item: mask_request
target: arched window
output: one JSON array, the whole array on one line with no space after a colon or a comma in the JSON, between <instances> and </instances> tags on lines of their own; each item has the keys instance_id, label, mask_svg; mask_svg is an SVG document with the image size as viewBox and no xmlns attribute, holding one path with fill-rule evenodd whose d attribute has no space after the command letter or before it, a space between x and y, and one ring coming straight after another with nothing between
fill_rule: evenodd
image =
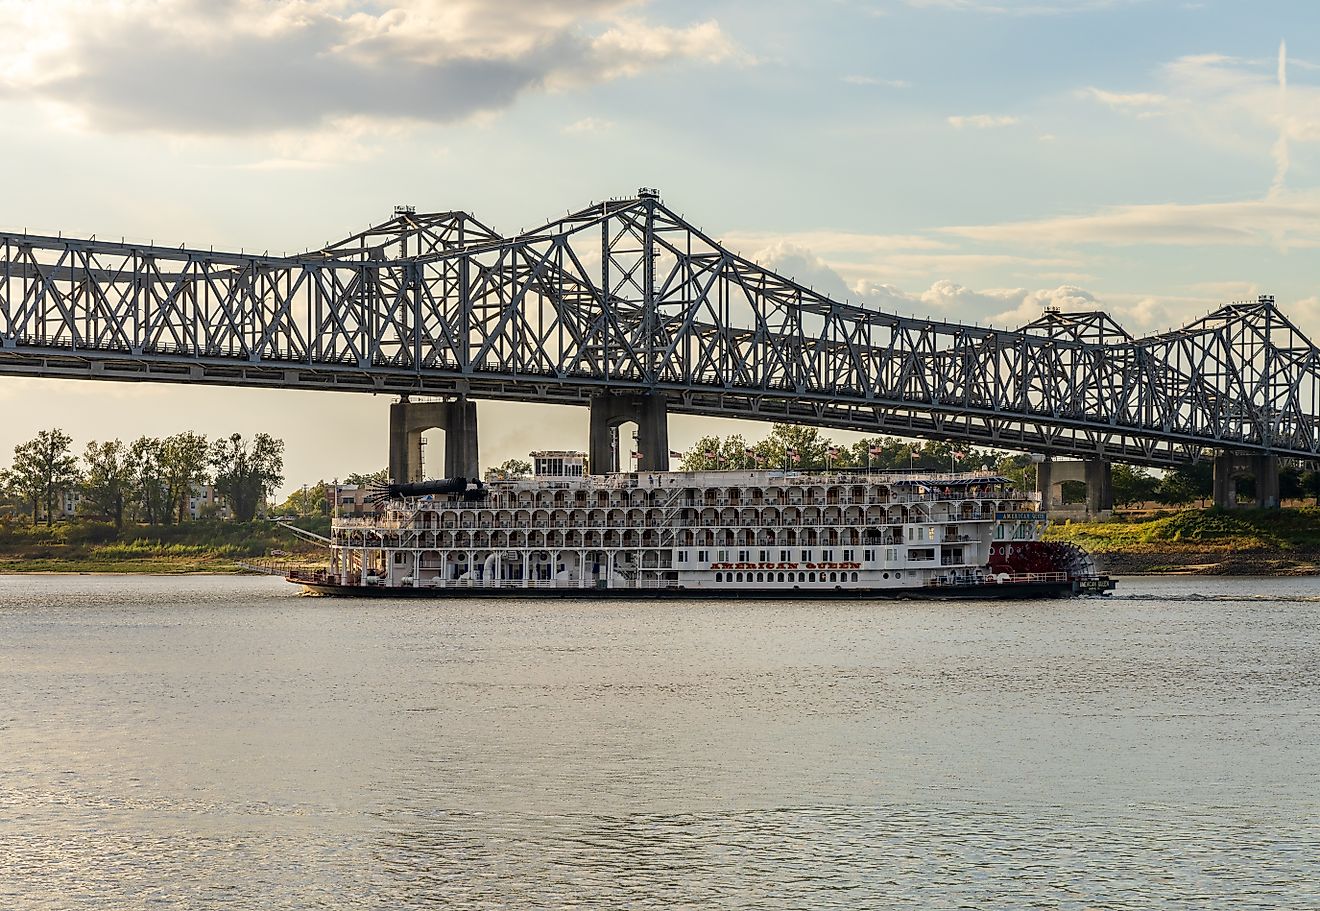
<instances>
[{"instance_id":1,"label":"arched window","mask_svg":"<svg viewBox=\"0 0 1320 911\"><path fill-rule=\"evenodd\" d=\"M764 582L764 575L761 571L756 574L756 580L759 584L759 582Z\"/></svg>"},{"instance_id":2,"label":"arched window","mask_svg":"<svg viewBox=\"0 0 1320 911\"><path fill-rule=\"evenodd\" d=\"M743 573L739 572L736 577L736 581L741 583L742 581L743 583Z\"/></svg>"},{"instance_id":3,"label":"arched window","mask_svg":"<svg viewBox=\"0 0 1320 911\"><path fill-rule=\"evenodd\" d=\"M715 575L715 581L718 583L723 581L723 573L718 571Z\"/></svg>"},{"instance_id":4,"label":"arched window","mask_svg":"<svg viewBox=\"0 0 1320 911\"><path fill-rule=\"evenodd\" d=\"M781 583L785 582L785 574L782 572L778 573L778 577L777 581Z\"/></svg>"},{"instance_id":5,"label":"arched window","mask_svg":"<svg viewBox=\"0 0 1320 911\"><path fill-rule=\"evenodd\" d=\"M813 583L817 581L817 575L814 571L809 574L809 581Z\"/></svg>"},{"instance_id":6,"label":"arched window","mask_svg":"<svg viewBox=\"0 0 1320 911\"><path fill-rule=\"evenodd\" d=\"M855 583L859 581L859 574L856 572L851 572L851 581Z\"/></svg>"}]
</instances>

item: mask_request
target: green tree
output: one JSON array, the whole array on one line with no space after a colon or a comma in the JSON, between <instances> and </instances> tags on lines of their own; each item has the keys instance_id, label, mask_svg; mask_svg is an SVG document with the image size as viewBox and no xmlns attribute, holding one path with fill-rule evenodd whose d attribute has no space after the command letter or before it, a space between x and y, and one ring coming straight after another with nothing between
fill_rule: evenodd
<instances>
[{"instance_id":1,"label":"green tree","mask_svg":"<svg viewBox=\"0 0 1320 911\"><path fill-rule=\"evenodd\" d=\"M209 445L205 436L191 432L184 432L165 438L160 445L160 467L170 511L175 513L180 524L186 520L188 501L194 488L203 484L208 480Z\"/></svg>"},{"instance_id":2,"label":"green tree","mask_svg":"<svg viewBox=\"0 0 1320 911\"><path fill-rule=\"evenodd\" d=\"M71 438L61 430L40 431L35 439L15 446L12 466L7 475L8 486L32 505L32 524L36 524L39 505L44 505L47 525L53 524L55 505L60 494L78 484L77 460L71 453Z\"/></svg>"},{"instance_id":3,"label":"green tree","mask_svg":"<svg viewBox=\"0 0 1320 911\"><path fill-rule=\"evenodd\" d=\"M869 467L877 471L892 471L908 469L910 447L907 441L891 437L873 437L852 444L850 464L861 467Z\"/></svg>"},{"instance_id":4,"label":"green tree","mask_svg":"<svg viewBox=\"0 0 1320 911\"><path fill-rule=\"evenodd\" d=\"M1280 502L1288 500L1296 500L1304 498L1308 494L1303 482L1304 470L1300 464L1286 464L1280 468L1279 477Z\"/></svg>"},{"instance_id":5,"label":"green tree","mask_svg":"<svg viewBox=\"0 0 1320 911\"><path fill-rule=\"evenodd\" d=\"M1022 453L1010 453L996 456L989 467L998 474L1009 479L1017 490L1024 491L1034 491L1037 486L1039 466L1030 454Z\"/></svg>"},{"instance_id":6,"label":"green tree","mask_svg":"<svg viewBox=\"0 0 1320 911\"><path fill-rule=\"evenodd\" d=\"M487 469L485 476L485 481L498 480L514 480L531 477L533 467L528 460L512 458L499 465Z\"/></svg>"},{"instance_id":7,"label":"green tree","mask_svg":"<svg viewBox=\"0 0 1320 911\"><path fill-rule=\"evenodd\" d=\"M1166 473L1159 485L1157 495L1160 502L1172 505L1185 505L1199 499L1204 507L1206 499L1213 494L1213 463L1207 459L1187 465L1183 465Z\"/></svg>"},{"instance_id":8,"label":"green tree","mask_svg":"<svg viewBox=\"0 0 1320 911\"><path fill-rule=\"evenodd\" d=\"M761 456L766 467L808 471L823 469L827 463L827 449L833 445L832 441L824 437L817 428L777 423L772 425L771 433L752 449Z\"/></svg>"},{"instance_id":9,"label":"green tree","mask_svg":"<svg viewBox=\"0 0 1320 911\"><path fill-rule=\"evenodd\" d=\"M1315 505L1320 507L1320 468L1313 464L1302 471L1299 481L1303 494L1314 498Z\"/></svg>"},{"instance_id":10,"label":"green tree","mask_svg":"<svg viewBox=\"0 0 1320 911\"><path fill-rule=\"evenodd\" d=\"M347 476L343 485L363 487L370 487L376 485L388 483L389 477L387 468L383 468L373 473L353 473Z\"/></svg>"},{"instance_id":11,"label":"green tree","mask_svg":"<svg viewBox=\"0 0 1320 911\"><path fill-rule=\"evenodd\" d=\"M117 531L122 530L126 505L133 492L134 469L129 459L129 449L119 439L102 443L88 442L83 458L86 470L82 485L83 500L81 505L82 511L102 516L112 516Z\"/></svg>"},{"instance_id":12,"label":"green tree","mask_svg":"<svg viewBox=\"0 0 1320 911\"><path fill-rule=\"evenodd\" d=\"M131 486L134 511L139 519L149 524L168 524L172 517L171 500L163 466L163 443L159 439L143 436L134 441L129 448L128 461L131 466Z\"/></svg>"},{"instance_id":13,"label":"green tree","mask_svg":"<svg viewBox=\"0 0 1320 911\"><path fill-rule=\"evenodd\" d=\"M722 470L757 467L764 465L764 461L758 462L755 451L749 452L750 448L741 434L735 434L723 439L716 436L705 436L696 441L682 457L681 469L687 471Z\"/></svg>"},{"instance_id":14,"label":"green tree","mask_svg":"<svg viewBox=\"0 0 1320 911\"><path fill-rule=\"evenodd\" d=\"M214 484L217 494L226 501L238 521L249 522L255 517L258 507L283 481L283 441L275 439L264 433L257 433L249 445L240 434L235 433L228 438L218 439L211 447L210 461L215 473Z\"/></svg>"},{"instance_id":15,"label":"green tree","mask_svg":"<svg viewBox=\"0 0 1320 911\"><path fill-rule=\"evenodd\" d=\"M1111 468L1111 486L1114 502L1121 507L1155 500L1162 482L1153 476L1146 469L1116 462Z\"/></svg>"},{"instance_id":16,"label":"green tree","mask_svg":"<svg viewBox=\"0 0 1320 911\"><path fill-rule=\"evenodd\" d=\"M11 469L0 470L0 491L6 500L22 504L30 513L32 525L36 524L41 492L39 480L34 476Z\"/></svg>"},{"instance_id":17,"label":"green tree","mask_svg":"<svg viewBox=\"0 0 1320 911\"><path fill-rule=\"evenodd\" d=\"M329 516L333 487L322 480L311 486L304 486L293 491L278 508L280 513L302 516Z\"/></svg>"}]
</instances>

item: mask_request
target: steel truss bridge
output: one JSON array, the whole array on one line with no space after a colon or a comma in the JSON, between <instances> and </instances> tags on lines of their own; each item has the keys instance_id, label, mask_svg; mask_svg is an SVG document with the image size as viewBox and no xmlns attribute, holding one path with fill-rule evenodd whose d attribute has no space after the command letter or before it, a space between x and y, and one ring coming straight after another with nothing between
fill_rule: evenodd
<instances>
[{"instance_id":1,"label":"steel truss bridge","mask_svg":"<svg viewBox=\"0 0 1320 911\"><path fill-rule=\"evenodd\" d=\"M1180 329L1135 339L1102 313L1048 313L1015 331L904 317L833 300L722 247L662 202L655 190L601 203L515 236L503 237L464 212L421 214L401 208L390 221L315 252L276 256L0 232L0 374L210 384L583 404L603 392L662 396L670 412L806 424L857 431L964 441L989 446L1159 466L1192 461L1208 450L1311 459L1320 454L1320 351L1267 299L1231 304Z\"/></svg>"}]
</instances>

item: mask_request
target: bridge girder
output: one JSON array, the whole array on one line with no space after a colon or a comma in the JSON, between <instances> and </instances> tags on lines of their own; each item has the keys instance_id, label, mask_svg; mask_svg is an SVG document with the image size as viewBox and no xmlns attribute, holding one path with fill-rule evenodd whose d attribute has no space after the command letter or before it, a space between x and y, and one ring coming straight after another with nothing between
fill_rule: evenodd
<instances>
[{"instance_id":1,"label":"bridge girder","mask_svg":"<svg viewBox=\"0 0 1320 911\"><path fill-rule=\"evenodd\" d=\"M601 390L665 395L671 412L805 423L842 429L962 440L983 445L1165 465L1193 460L1211 448L1310 458L1320 453L1320 355L1269 299L1229 305L1181 329L1135 340L1102 313L1048 314L1017 331L903 317L835 301L724 249L650 194L599 203L515 237L503 238L465 213L398 214L390 222L306 255L272 257L44 236L0 234L0 373L408 394L461 394L479 398L583 404Z\"/></svg>"}]
</instances>

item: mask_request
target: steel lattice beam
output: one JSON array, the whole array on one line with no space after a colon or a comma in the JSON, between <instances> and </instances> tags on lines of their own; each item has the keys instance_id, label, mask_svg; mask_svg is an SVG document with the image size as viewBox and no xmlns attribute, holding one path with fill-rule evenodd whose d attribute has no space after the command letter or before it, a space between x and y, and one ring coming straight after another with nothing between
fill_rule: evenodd
<instances>
[{"instance_id":1,"label":"steel lattice beam","mask_svg":"<svg viewBox=\"0 0 1320 911\"><path fill-rule=\"evenodd\" d=\"M1205 449L1231 449L1305 458L1320 454L1320 353L1267 298L1227 306L1181 329L1135 340L1103 313L1049 313L1015 332L899 316L837 302L731 253L648 193L596 205L508 239L463 213L397 213L393 220L323 249L292 257L272 257L33 235L0 234L0 374L417 394L459 394L503 400L580 403L604 389L664 394L672 412L803 423L868 432L964 440L984 445L1164 465L1197 459Z\"/></svg>"}]
</instances>

